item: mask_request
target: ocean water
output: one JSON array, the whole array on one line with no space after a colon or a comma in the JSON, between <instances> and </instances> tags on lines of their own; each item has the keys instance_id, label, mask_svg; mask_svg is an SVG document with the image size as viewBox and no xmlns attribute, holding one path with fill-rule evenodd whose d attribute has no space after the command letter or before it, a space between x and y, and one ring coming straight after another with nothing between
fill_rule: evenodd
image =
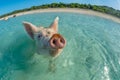
<instances>
[{"instance_id":1,"label":"ocean water","mask_svg":"<svg viewBox=\"0 0 120 80\"><path fill-rule=\"evenodd\" d=\"M30 14L8 19L7 21L1 20L0 23L0 80L120 80L120 24L110 20L99 17L81 14L73 13L56 13L50 12L48 13L44 13ZM43 57L43 55L38 55L36 52L35 42L27 35L22 24L23 21L27 21L39 26L41 25L47 27L48 27L57 15L60 19L59 24L59 33L63 35L66 38L67 44L60 56L54 60L55 69L52 71L49 70L49 60L47 57Z\"/></svg>"}]
</instances>

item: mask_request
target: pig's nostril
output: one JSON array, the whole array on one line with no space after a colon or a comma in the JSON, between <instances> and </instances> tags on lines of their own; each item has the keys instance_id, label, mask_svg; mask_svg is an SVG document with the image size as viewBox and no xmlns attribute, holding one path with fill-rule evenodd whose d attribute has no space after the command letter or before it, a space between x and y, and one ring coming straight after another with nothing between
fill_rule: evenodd
<instances>
[{"instance_id":1,"label":"pig's nostril","mask_svg":"<svg viewBox=\"0 0 120 80\"><path fill-rule=\"evenodd\" d=\"M56 40L54 38L53 42L54 46L56 44Z\"/></svg>"},{"instance_id":2,"label":"pig's nostril","mask_svg":"<svg viewBox=\"0 0 120 80\"><path fill-rule=\"evenodd\" d=\"M61 41L59 42L64 43L62 39L59 40Z\"/></svg>"}]
</instances>

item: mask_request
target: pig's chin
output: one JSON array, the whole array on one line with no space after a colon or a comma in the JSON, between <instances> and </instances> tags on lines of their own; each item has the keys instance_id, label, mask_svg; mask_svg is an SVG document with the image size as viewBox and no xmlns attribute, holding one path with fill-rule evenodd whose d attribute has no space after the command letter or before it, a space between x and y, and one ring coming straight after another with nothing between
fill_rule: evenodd
<instances>
[{"instance_id":1,"label":"pig's chin","mask_svg":"<svg viewBox=\"0 0 120 80\"><path fill-rule=\"evenodd\" d=\"M59 56L61 51L63 50L61 49L50 49L52 50L48 50L50 51L49 54L53 57L55 58Z\"/></svg>"},{"instance_id":2,"label":"pig's chin","mask_svg":"<svg viewBox=\"0 0 120 80\"><path fill-rule=\"evenodd\" d=\"M61 49L51 47L49 44L44 46L40 46L38 47L37 45L37 53L40 54L50 56L55 58L60 54L61 50Z\"/></svg>"}]
</instances>

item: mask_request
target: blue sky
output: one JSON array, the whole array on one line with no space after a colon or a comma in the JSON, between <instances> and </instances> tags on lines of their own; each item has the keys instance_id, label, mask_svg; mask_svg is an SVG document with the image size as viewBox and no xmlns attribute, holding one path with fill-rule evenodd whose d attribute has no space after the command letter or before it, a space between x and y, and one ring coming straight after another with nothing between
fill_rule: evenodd
<instances>
[{"instance_id":1,"label":"blue sky","mask_svg":"<svg viewBox=\"0 0 120 80\"><path fill-rule=\"evenodd\" d=\"M15 10L17 10L31 7L32 6L44 4L49 3L57 2L72 3L72 2L79 3L93 4L100 5L104 5L112 7L116 9L119 9L120 11L120 0L0 0L0 15L11 12Z\"/></svg>"}]
</instances>

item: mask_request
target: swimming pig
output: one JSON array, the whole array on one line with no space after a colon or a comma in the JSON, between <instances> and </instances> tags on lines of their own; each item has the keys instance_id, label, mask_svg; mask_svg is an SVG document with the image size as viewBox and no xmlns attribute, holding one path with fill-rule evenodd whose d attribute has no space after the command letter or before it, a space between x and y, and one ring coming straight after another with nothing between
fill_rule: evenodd
<instances>
[{"instance_id":1,"label":"swimming pig","mask_svg":"<svg viewBox=\"0 0 120 80\"><path fill-rule=\"evenodd\" d=\"M63 36L58 33L58 25L59 17L56 17L52 24L48 27L47 28L41 27L37 27L31 23L27 22L23 22L25 30L26 30L30 37L34 40L35 40L37 48L38 53L41 54L48 54L53 57L57 57L60 53L63 48L65 47L66 41L63 37Z\"/></svg>"}]
</instances>

